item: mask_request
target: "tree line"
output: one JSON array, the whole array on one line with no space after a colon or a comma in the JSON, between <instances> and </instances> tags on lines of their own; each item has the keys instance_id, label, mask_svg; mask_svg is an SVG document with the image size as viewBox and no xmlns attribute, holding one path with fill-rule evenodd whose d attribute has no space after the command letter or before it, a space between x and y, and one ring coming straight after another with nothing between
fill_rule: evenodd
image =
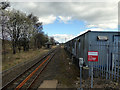
<instances>
[{"instance_id":1,"label":"tree line","mask_svg":"<svg viewBox=\"0 0 120 90\"><path fill-rule=\"evenodd\" d=\"M20 51L19 52L23 49L25 51L27 51L32 48L33 49L38 49L45 45L46 42L51 41L52 44L55 44L55 41L53 37L49 38L48 35L44 34L43 29L43 23L39 21L38 17L32 14L29 14L27 15L24 13L14 9L12 10L7 10L4 8L6 4L6 2L2 2L0 3L1 5L0 13L1 19L0 19L2 30L2 39L4 44L4 39L6 38L11 41L12 49L13 54L16 54L16 51ZM10 6L9 3L7 7Z\"/></svg>"}]
</instances>

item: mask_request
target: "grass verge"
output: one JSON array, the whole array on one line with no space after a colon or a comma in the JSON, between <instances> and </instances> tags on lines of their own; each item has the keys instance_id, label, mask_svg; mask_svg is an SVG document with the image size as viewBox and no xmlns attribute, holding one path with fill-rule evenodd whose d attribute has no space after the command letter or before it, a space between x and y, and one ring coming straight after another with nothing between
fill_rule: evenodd
<instances>
[{"instance_id":1,"label":"grass verge","mask_svg":"<svg viewBox=\"0 0 120 90\"><path fill-rule=\"evenodd\" d=\"M35 49L37 50L29 49L31 50L24 52L25 51L20 51L22 52L14 54L10 53L7 53L5 56L4 62L3 60L2 63L2 70L5 70L10 68L18 64L23 62L32 60L37 57L41 56L49 51L49 49L42 48L40 49ZM55 46L52 47L55 48Z\"/></svg>"}]
</instances>

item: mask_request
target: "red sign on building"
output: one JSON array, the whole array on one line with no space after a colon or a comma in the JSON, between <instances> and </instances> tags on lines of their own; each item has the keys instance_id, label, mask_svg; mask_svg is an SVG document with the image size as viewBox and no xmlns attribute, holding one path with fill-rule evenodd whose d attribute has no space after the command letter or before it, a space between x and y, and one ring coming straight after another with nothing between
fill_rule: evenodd
<instances>
[{"instance_id":1,"label":"red sign on building","mask_svg":"<svg viewBox=\"0 0 120 90\"><path fill-rule=\"evenodd\" d=\"M98 51L88 51L88 61L90 61L97 62L98 60Z\"/></svg>"}]
</instances>

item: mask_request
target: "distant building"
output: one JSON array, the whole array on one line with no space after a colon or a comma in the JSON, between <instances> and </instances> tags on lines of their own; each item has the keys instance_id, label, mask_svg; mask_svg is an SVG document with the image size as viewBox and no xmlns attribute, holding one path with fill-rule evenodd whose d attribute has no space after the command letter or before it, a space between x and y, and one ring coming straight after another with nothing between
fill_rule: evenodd
<instances>
[{"instance_id":1,"label":"distant building","mask_svg":"<svg viewBox=\"0 0 120 90\"><path fill-rule=\"evenodd\" d=\"M46 48L51 48L52 44L49 40L47 43L45 43Z\"/></svg>"}]
</instances>

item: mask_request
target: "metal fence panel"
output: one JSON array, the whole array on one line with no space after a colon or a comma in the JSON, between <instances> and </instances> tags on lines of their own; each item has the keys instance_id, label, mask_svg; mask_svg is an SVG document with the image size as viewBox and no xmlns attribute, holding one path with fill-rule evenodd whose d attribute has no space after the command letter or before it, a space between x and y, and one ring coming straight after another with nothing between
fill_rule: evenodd
<instances>
[{"instance_id":1,"label":"metal fence panel","mask_svg":"<svg viewBox=\"0 0 120 90\"><path fill-rule=\"evenodd\" d=\"M89 50L90 51L98 51L99 55L98 58L98 62L93 62L93 66L94 70L98 73L100 77L105 77L106 79L110 79L114 80L112 79L119 81L120 77L120 71L119 73L120 65L120 59L119 61L120 57L119 59L120 52L119 48L120 46L120 42L110 43L106 41L106 42L104 41L100 41L102 42L90 43ZM89 61L89 67L91 67L91 63ZM90 75L91 71L90 73L91 69L89 72Z\"/></svg>"}]
</instances>

